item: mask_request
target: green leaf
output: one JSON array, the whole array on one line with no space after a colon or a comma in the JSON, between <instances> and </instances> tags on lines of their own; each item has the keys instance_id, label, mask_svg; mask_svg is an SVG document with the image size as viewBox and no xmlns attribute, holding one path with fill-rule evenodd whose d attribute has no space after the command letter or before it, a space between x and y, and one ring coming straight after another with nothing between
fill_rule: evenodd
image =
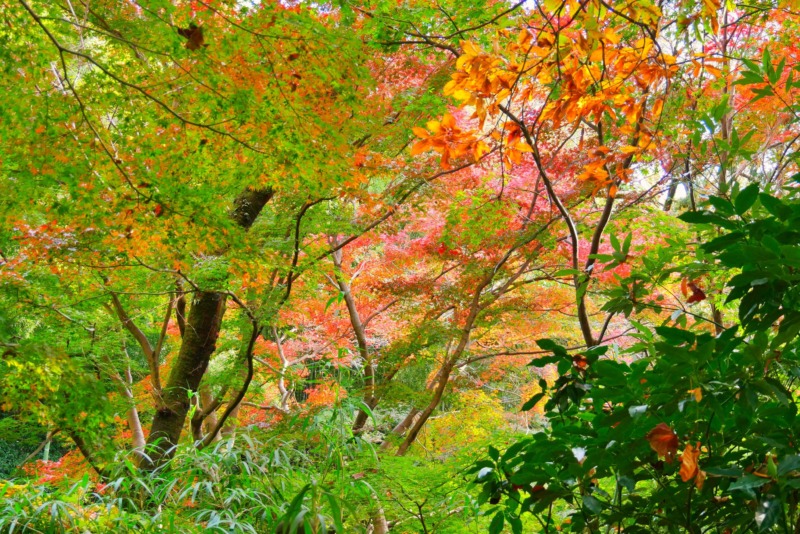
<instances>
[{"instance_id":1,"label":"green leaf","mask_svg":"<svg viewBox=\"0 0 800 534\"><path fill-rule=\"evenodd\" d=\"M572 276L576 275L581 274L581 271L576 269L562 269L555 272L551 275L554 279L555 278L566 276Z\"/></svg>"},{"instance_id":2,"label":"green leaf","mask_svg":"<svg viewBox=\"0 0 800 534\"><path fill-rule=\"evenodd\" d=\"M655 327L656 333L663 337L666 341L673 345L690 344L694 342L696 336L692 333L686 330L665 326Z\"/></svg>"},{"instance_id":3,"label":"green leaf","mask_svg":"<svg viewBox=\"0 0 800 534\"><path fill-rule=\"evenodd\" d=\"M544 392L540 392L532 397L522 405L521 411L527 411L531 409L546 396Z\"/></svg>"},{"instance_id":4,"label":"green leaf","mask_svg":"<svg viewBox=\"0 0 800 534\"><path fill-rule=\"evenodd\" d=\"M612 233L610 234L609 235L610 243L611 245L613 250L619 252L621 251L621 246L619 241L617 237Z\"/></svg>"},{"instance_id":5,"label":"green leaf","mask_svg":"<svg viewBox=\"0 0 800 534\"><path fill-rule=\"evenodd\" d=\"M782 514L782 503L777 497L760 502L757 506L755 513L755 520L760 532L768 531L770 529L775 525L778 519Z\"/></svg>"},{"instance_id":6,"label":"green leaf","mask_svg":"<svg viewBox=\"0 0 800 534\"><path fill-rule=\"evenodd\" d=\"M490 524L489 529L489 534L499 534L502 532L504 524L504 516L502 511L498 511L495 515Z\"/></svg>"},{"instance_id":7,"label":"green leaf","mask_svg":"<svg viewBox=\"0 0 800 534\"><path fill-rule=\"evenodd\" d=\"M734 207L738 215L743 215L750 209L758 198L759 188L757 184L750 184L749 186L739 192L734 199Z\"/></svg>"},{"instance_id":8,"label":"green leaf","mask_svg":"<svg viewBox=\"0 0 800 534\"><path fill-rule=\"evenodd\" d=\"M792 214L792 210L779 199L766 193L761 193L759 196L762 206L772 215L781 220L786 220L790 218Z\"/></svg>"},{"instance_id":9,"label":"green leaf","mask_svg":"<svg viewBox=\"0 0 800 534\"><path fill-rule=\"evenodd\" d=\"M790 473L794 471L800 470L800 456L796 455L786 456L783 460L781 460L777 467L777 472L778 476L782 476Z\"/></svg>"},{"instance_id":10,"label":"green leaf","mask_svg":"<svg viewBox=\"0 0 800 534\"><path fill-rule=\"evenodd\" d=\"M590 495L584 495L583 498L583 503L584 507L592 513L596 515L601 513L603 509L602 503L596 498Z\"/></svg>"},{"instance_id":11,"label":"green leaf","mask_svg":"<svg viewBox=\"0 0 800 534\"><path fill-rule=\"evenodd\" d=\"M760 487L770 482L769 478L760 477L750 474L748 474L743 477L738 479L729 486L728 491L741 490L748 490Z\"/></svg>"},{"instance_id":12,"label":"green leaf","mask_svg":"<svg viewBox=\"0 0 800 534\"><path fill-rule=\"evenodd\" d=\"M549 351L553 352L556 356L561 356L565 357L569 355L566 349L552 340L550 339L540 339L536 340L536 344L543 350Z\"/></svg>"},{"instance_id":13,"label":"green leaf","mask_svg":"<svg viewBox=\"0 0 800 534\"><path fill-rule=\"evenodd\" d=\"M337 533L341 533L345 532L344 525L342 521L342 512L337 499L335 496L329 493L325 493L326 497L331 508L331 512L333 516L334 523L335 529Z\"/></svg>"}]
</instances>

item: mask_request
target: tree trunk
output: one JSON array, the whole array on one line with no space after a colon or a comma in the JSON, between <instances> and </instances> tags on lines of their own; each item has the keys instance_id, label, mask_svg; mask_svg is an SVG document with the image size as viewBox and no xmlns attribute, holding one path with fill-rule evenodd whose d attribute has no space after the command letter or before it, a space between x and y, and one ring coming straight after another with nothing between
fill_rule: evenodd
<instances>
[{"instance_id":1,"label":"tree trunk","mask_svg":"<svg viewBox=\"0 0 800 534\"><path fill-rule=\"evenodd\" d=\"M148 446L153 446L148 467L156 467L172 455L180 437L191 402L190 394L195 393L206 370L212 353L214 352L225 308L226 296L217 292L200 292L195 294L189 314L184 338L177 358L171 370L164 392L164 408L156 412L148 441Z\"/></svg>"},{"instance_id":2,"label":"tree trunk","mask_svg":"<svg viewBox=\"0 0 800 534\"><path fill-rule=\"evenodd\" d=\"M375 395L375 363L369 351L364 324L357 309L351 288L342 270L342 250L338 249L332 255L336 282L343 296L356 340L357 348L364 367L365 390L363 396L363 403L371 410L378 404ZM368 415L366 409L360 408L355 419L352 429L354 433L360 432L367 421ZM335 238L330 240L332 245L338 246L338 242Z\"/></svg>"},{"instance_id":3,"label":"tree trunk","mask_svg":"<svg viewBox=\"0 0 800 534\"><path fill-rule=\"evenodd\" d=\"M149 458L143 462L143 467L151 469L156 467L172 455L181 435L185 421L191 402L190 395L196 393L214 351L225 309L226 296L222 293L211 291L202 291L194 294L190 311L187 317L180 350L171 370L163 395L164 399L164 407L156 412L147 443ZM245 231L250 228L263 208L273 195L273 189L251 189L247 188L234 201L234 208L230 215L233 221Z\"/></svg>"},{"instance_id":4,"label":"tree trunk","mask_svg":"<svg viewBox=\"0 0 800 534\"><path fill-rule=\"evenodd\" d=\"M420 412L420 410L416 408L412 408L405 418L392 429L389 435L401 436L409 429ZM380 450L387 450L391 447L391 443L389 439L384 439L380 447Z\"/></svg>"},{"instance_id":5,"label":"tree trunk","mask_svg":"<svg viewBox=\"0 0 800 534\"><path fill-rule=\"evenodd\" d=\"M393 436L402 436L415 423L421 412L420 408L412 408L403 420L394 427L390 433ZM433 391L437 385L440 377L442 376L442 368L440 368L431 380L428 381L425 388L426 391ZM385 439L380 446L380 450L388 450L391 446L391 440Z\"/></svg>"},{"instance_id":6,"label":"tree trunk","mask_svg":"<svg viewBox=\"0 0 800 534\"><path fill-rule=\"evenodd\" d=\"M376 508L372 515L371 521L373 529L373 534L389 534L389 527L382 507L378 498L377 494L373 494L376 501Z\"/></svg>"},{"instance_id":7,"label":"tree trunk","mask_svg":"<svg viewBox=\"0 0 800 534\"><path fill-rule=\"evenodd\" d=\"M407 450L414 442L420 431L438 405L449 382L449 377L457 357L457 356L448 360L441 369L439 379L432 398L425 409L420 413L418 418L399 447L396 454L398 456L404 455ZM460 356L460 352L456 353Z\"/></svg>"},{"instance_id":8,"label":"tree trunk","mask_svg":"<svg viewBox=\"0 0 800 534\"><path fill-rule=\"evenodd\" d=\"M676 194L679 180L673 176L670 181L666 197L663 208L663 211L667 213L671 211L675 195Z\"/></svg>"},{"instance_id":9,"label":"tree trunk","mask_svg":"<svg viewBox=\"0 0 800 534\"><path fill-rule=\"evenodd\" d=\"M205 434L207 434L216 428L218 422L215 410L211 410L215 400L211 394L208 385L201 385L199 392L201 405L204 410L209 410L208 415L204 418L203 427ZM213 441L217 441L220 437L216 437Z\"/></svg>"},{"instance_id":10,"label":"tree trunk","mask_svg":"<svg viewBox=\"0 0 800 534\"><path fill-rule=\"evenodd\" d=\"M129 386L122 387L124 395L130 404L128 409L127 416L129 427L132 433L132 442L133 448L137 455L140 455L144 452L146 443L143 430L136 406L135 399ZM133 382L129 365L126 370L126 377L129 385Z\"/></svg>"}]
</instances>

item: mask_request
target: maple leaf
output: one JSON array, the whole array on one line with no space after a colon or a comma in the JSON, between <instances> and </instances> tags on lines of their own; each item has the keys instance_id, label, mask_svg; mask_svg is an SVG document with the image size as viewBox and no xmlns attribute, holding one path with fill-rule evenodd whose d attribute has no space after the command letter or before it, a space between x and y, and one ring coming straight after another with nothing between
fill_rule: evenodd
<instances>
[{"instance_id":1,"label":"maple leaf","mask_svg":"<svg viewBox=\"0 0 800 534\"><path fill-rule=\"evenodd\" d=\"M669 464L673 460L678 449L678 437L670 427L664 423L659 423L645 436L652 449L657 453L659 457L663 457Z\"/></svg>"}]
</instances>

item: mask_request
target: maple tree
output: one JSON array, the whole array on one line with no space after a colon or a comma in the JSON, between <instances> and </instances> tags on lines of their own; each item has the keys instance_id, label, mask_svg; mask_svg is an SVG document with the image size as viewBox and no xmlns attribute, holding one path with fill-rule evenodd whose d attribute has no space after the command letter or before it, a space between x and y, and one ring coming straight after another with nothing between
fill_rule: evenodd
<instances>
[{"instance_id":1,"label":"maple tree","mask_svg":"<svg viewBox=\"0 0 800 534\"><path fill-rule=\"evenodd\" d=\"M0 0L0 84L9 103L0 109L0 456L4 500L0 527L34 531L408 532L521 531L727 532L796 530L798 453L796 436L797 264L798 16L790 2L547 0L533 2L426 0L315 3L208 0L72 1Z\"/></svg>"}]
</instances>

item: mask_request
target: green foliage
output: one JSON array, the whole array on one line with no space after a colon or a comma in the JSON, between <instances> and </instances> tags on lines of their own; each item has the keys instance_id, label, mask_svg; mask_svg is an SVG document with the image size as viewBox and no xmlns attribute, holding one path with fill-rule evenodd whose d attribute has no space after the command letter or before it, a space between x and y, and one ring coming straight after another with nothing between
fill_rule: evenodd
<instances>
[{"instance_id":1,"label":"green foliage","mask_svg":"<svg viewBox=\"0 0 800 534\"><path fill-rule=\"evenodd\" d=\"M664 325L650 328L637 323L636 343L625 350L622 358L604 358L605 346L574 354L546 339L538 343L554 355L532 361L532 365L557 364L560 376L554 385L540 384L549 397L546 407L550 428L476 463L472 468L482 489L480 502L503 503L494 516L497 525L517 518L531 513L545 532L566 531L576 532L610 526L629 532L704 532L710 529L789 532L800 520L796 505L800 496L798 398L792 386L800 376L800 358L798 280L800 197L793 188L781 199L750 186L734 194L733 199L711 198L715 211L689 212L680 218L687 222L726 230L697 245L698 259L712 261L728 275L729 301L738 302L740 323L715 336L701 322L688 329ZM699 452L696 468L691 460Z\"/></svg>"},{"instance_id":2,"label":"green foliage","mask_svg":"<svg viewBox=\"0 0 800 534\"><path fill-rule=\"evenodd\" d=\"M206 450L198 452L193 446L183 447L174 458L152 473L136 469L129 452L115 460L116 469L106 484L97 484L87 477L60 493L43 486L7 484L0 492L6 496L0 512L0 531L30 532L187 532L253 533L274 532L278 525L306 525L307 531L324 525L339 532L360 532L372 490L362 481L351 478L343 462L357 455L362 445L358 440L346 442L336 430L329 413L323 419L306 425L302 434L283 433L280 438L257 432L223 440ZM353 502L363 503L363 509L354 508Z\"/></svg>"}]
</instances>

